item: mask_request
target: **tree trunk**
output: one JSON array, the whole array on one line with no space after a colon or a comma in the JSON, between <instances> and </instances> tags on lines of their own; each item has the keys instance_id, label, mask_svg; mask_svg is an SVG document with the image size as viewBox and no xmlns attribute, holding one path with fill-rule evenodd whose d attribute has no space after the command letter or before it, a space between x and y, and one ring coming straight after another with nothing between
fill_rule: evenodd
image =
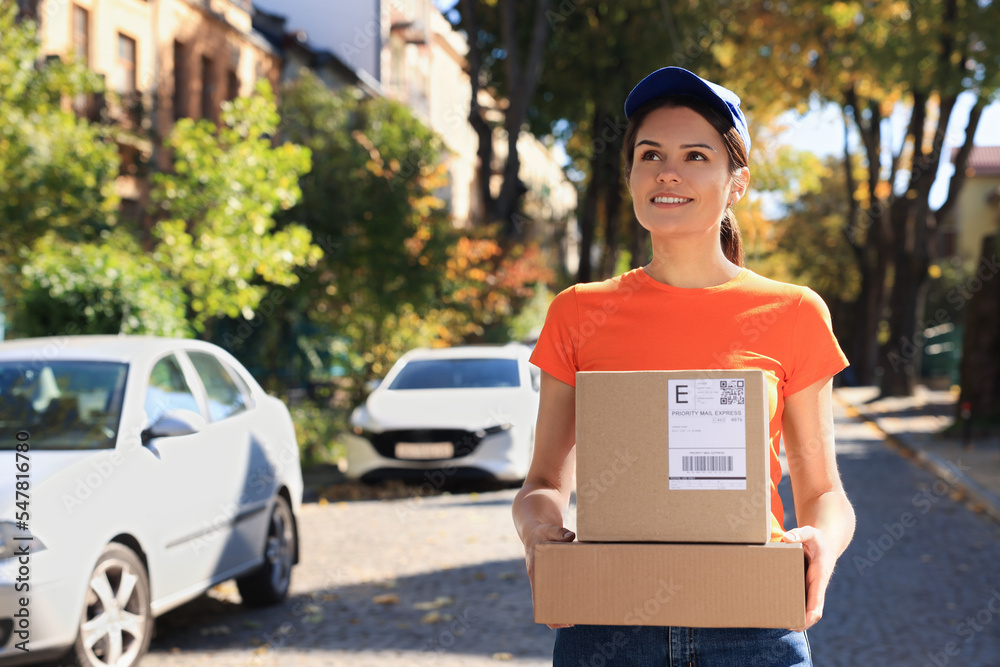
<instances>
[{"instance_id":1,"label":"tree trunk","mask_svg":"<svg viewBox=\"0 0 1000 667\"><path fill-rule=\"evenodd\" d=\"M537 0L528 60L522 68L518 51L515 4L514 0L501 0L501 31L506 52L505 62L507 75L509 104L505 116L505 125L508 135L508 152L501 189L496 201L496 218L503 222L504 237L509 240L518 240L520 228L515 219L520 199L526 190L519 178L519 157L516 144L527 115L528 105L534 93L541 71L542 59L550 26L546 15L552 0Z\"/></svg>"},{"instance_id":2,"label":"tree trunk","mask_svg":"<svg viewBox=\"0 0 1000 667\"><path fill-rule=\"evenodd\" d=\"M590 169L591 177L588 183L579 222L581 235L579 251L580 255L577 282L590 282L593 278L592 254L596 225L598 203L606 171L601 168L602 156L601 152L595 152L591 159ZM607 112L599 106L595 109L592 128L595 133L603 124Z\"/></svg>"},{"instance_id":3,"label":"tree trunk","mask_svg":"<svg viewBox=\"0 0 1000 667\"><path fill-rule=\"evenodd\" d=\"M889 300L890 308L889 323L890 337L882 351L880 389L880 396L908 396L913 395L918 378L923 335L917 329L919 311L923 303L922 296L926 294L927 258L926 248L919 247L915 228L925 223L918 218L928 213L910 200L900 199L893 208L892 216L902 221L893 220L898 240L894 255L894 277Z\"/></svg>"},{"instance_id":4,"label":"tree trunk","mask_svg":"<svg viewBox=\"0 0 1000 667\"><path fill-rule=\"evenodd\" d=\"M604 166L606 170L605 193L604 199L605 209L605 242L603 251L602 264L599 278L603 279L611 277L615 274L620 243L620 231L622 226L621 213L621 184L619 176L621 167L620 152L617 146L609 145L606 150L607 159Z\"/></svg>"},{"instance_id":5,"label":"tree trunk","mask_svg":"<svg viewBox=\"0 0 1000 667\"><path fill-rule=\"evenodd\" d=\"M977 277L970 282L969 289L972 294L969 300L963 343L963 352L960 366L961 388L957 417L961 417L961 404L970 403L972 419L978 421L1000 422L1000 282L997 278L997 235L984 238L981 260L977 267ZM972 290L979 284L978 291Z\"/></svg>"},{"instance_id":6,"label":"tree trunk","mask_svg":"<svg viewBox=\"0 0 1000 667\"><path fill-rule=\"evenodd\" d=\"M854 198L856 185L851 170L853 166L849 150L846 111L845 116L845 174L848 191L849 207L848 227L844 232L855 253L862 282L856 306L856 327L850 357L857 384L874 384L879 355L878 332L886 302L886 283L893 244L891 226L886 222L887 205L875 196L880 179L879 166L881 162L881 113L878 105L869 100L867 105L870 112L867 116L862 112L863 103L852 86L844 92L844 102L851 110L851 116L861 137L867 163L867 185L871 203L868 209L862 211Z\"/></svg>"},{"instance_id":7,"label":"tree trunk","mask_svg":"<svg viewBox=\"0 0 1000 667\"><path fill-rule=\"evenodd\" d=\"M461 9L469 31L469 50L467 55L471 88L470 112L469 121L478 138L478 147L477 154L479 159L476 189L481 207L478 216L472 213L471 218L482 217L478 222L484 222L494 219L495 207L491 189L491 184L493 165L493 130L485 119L478 101L480 86L479 76L482 66L482 56L477 36L479 31L473 0L461 0Z\"/></svg>"}]
</instances>

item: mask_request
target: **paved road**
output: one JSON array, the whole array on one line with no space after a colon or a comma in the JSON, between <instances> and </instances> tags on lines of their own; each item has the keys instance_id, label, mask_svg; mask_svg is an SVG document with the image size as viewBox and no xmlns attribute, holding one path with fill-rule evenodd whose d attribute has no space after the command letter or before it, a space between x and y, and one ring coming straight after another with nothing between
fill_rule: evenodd
<instances>
[{"instance_id":1,"label":"paved road","mask_svg":"<svg viewBox=\"0 0 1000 667\"><path fill-rule=\"evenodd\" d=\"M144 667L233 666L480 666L509 662L521 665L549 665L553 632L531 622L530 594L509 512L514 490L410 500L372 501L306 505L301 519L303 563L296 570L291 599L282 608L244 611L232 583L158 620L158 634ZM838 414L838 454L845 485L860 517L856 538L834 575L824 619L810 633L816 664L821 667L872 665L977 667L1000 663L1000 526L952 499L952 489L886 447L876 430ZM787 481L782 485L789 514L793 514Z\"/></svg>"},{"instance_id":2,"label":"paved road","mask_svg":"<svg viewBox=\"0 0 1000 667\"><path fill-rule=\"evenodd\" d=\"M859 517L854 541L840 562L831 585L824 618L809 634L818 666L893 665L982 667L1000 665L1000 525L986 516L969 511L949 486L886 447L875 428L848 420L840 413L837 420L838 462L846 489Z\"/></svg>"}]
</instances>

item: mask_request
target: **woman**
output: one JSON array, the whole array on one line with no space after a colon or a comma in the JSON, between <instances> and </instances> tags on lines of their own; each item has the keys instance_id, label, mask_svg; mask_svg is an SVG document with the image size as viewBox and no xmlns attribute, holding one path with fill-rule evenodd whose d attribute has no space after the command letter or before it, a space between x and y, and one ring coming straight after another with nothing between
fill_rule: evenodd
<instances>
[{"instance_id":1,"label":"woman","mask_svg":"<svg viewBox=\"0 0 1000 667\"><path fill-rule=\"evenodd\" d=\"M576 285L559 294L551 306L531 360L543 370L534 456L528 476L513 505L514 522L525 548L529 576L533 576L534 545L546 541L572 541L575 536L562 525L574 484L575 378L576 371L732 368L764 369L769 391L772 541L801 542L808 559L805 627L786 630L579 626L558 626L553 664L589 665L602 646L628 644L616 656L615 665L812 665L806 630L822 617L826 589L836 561L854 536L855 517L840 480L835 461L832 408L832 377L848 365L833 335L827 307L812 290L765 279L744 268L740 235L731 207L746 193L750 177L748 166L749 134L738 96L681 68L667 67L648 75L626 99L625 174L639 223L651 233L653 254L650 264L604 282ZM783 435L799 527L784 532L782 502L775 489L782 475L778 457Z\"/></svg>"}]
</instances>

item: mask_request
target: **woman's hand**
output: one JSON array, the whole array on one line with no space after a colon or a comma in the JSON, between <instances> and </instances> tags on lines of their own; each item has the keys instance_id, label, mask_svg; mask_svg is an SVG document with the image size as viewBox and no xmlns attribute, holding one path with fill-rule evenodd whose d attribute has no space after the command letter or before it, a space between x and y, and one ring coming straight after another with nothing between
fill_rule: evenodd
<instances>
[{"instance_id":1,"label":"woman's hand","mask_svg":"<svg viewBox=\"0 0 1000 667\"><path fill-rule=\"evenodd\" d=\"M550 524L538 524L535 528L529 531L524 544L527 570L530 582L533 589L534 575L534 551L537 544L548 542L572 542L575 538L575 534L560 525ZM573 626L564 624L547 624L550 629L566 628Z\"/></svg>"},{"instance_id":2,"label":"woman's hand","mask_svg":"<svg viewBox=\"0 0 1000 667\"><path fill-rule=\"evenodd\" d=\"M823 614L825 595L838 555L836 547L828 544L827 535L819 529L812 526L801 526L785 532L781 542L792 543L802 543L808 564L806 575L806 622L803 627L790 629L796 631L804 631L819 621Z\"/></svg>"}]
</instances>

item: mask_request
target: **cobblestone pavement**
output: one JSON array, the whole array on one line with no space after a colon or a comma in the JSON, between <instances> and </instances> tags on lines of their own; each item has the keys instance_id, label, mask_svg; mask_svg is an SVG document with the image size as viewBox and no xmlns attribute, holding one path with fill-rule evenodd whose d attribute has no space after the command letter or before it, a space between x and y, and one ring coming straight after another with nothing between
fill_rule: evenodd
<instances>
[{"instance_id":1,"label":"cobblestone pavement","mask_svg":"<svg viewBox=\"0 0 1000 667\"><path fill-rule=\"evenodd\" d=\"M530 592L509 510L514 490L413 499L305 504L301 518L303 562L296 569L289 603L273 609L243 610L232 582L157 620L157 635L143 667L252 666L481 666L507 662L523 665L549 665L554 632L532 623ZM817 667L856 666L977 667L1000 663L1000 524L967 508L955 489L884 445L884 436L871 425L851 418L837 405L839 466L859 520L855 539L838 566L829 591L824 619L809 632ZM787 477L781 488L791 527L795 518Z\"/></svg>"}]
</instances>

